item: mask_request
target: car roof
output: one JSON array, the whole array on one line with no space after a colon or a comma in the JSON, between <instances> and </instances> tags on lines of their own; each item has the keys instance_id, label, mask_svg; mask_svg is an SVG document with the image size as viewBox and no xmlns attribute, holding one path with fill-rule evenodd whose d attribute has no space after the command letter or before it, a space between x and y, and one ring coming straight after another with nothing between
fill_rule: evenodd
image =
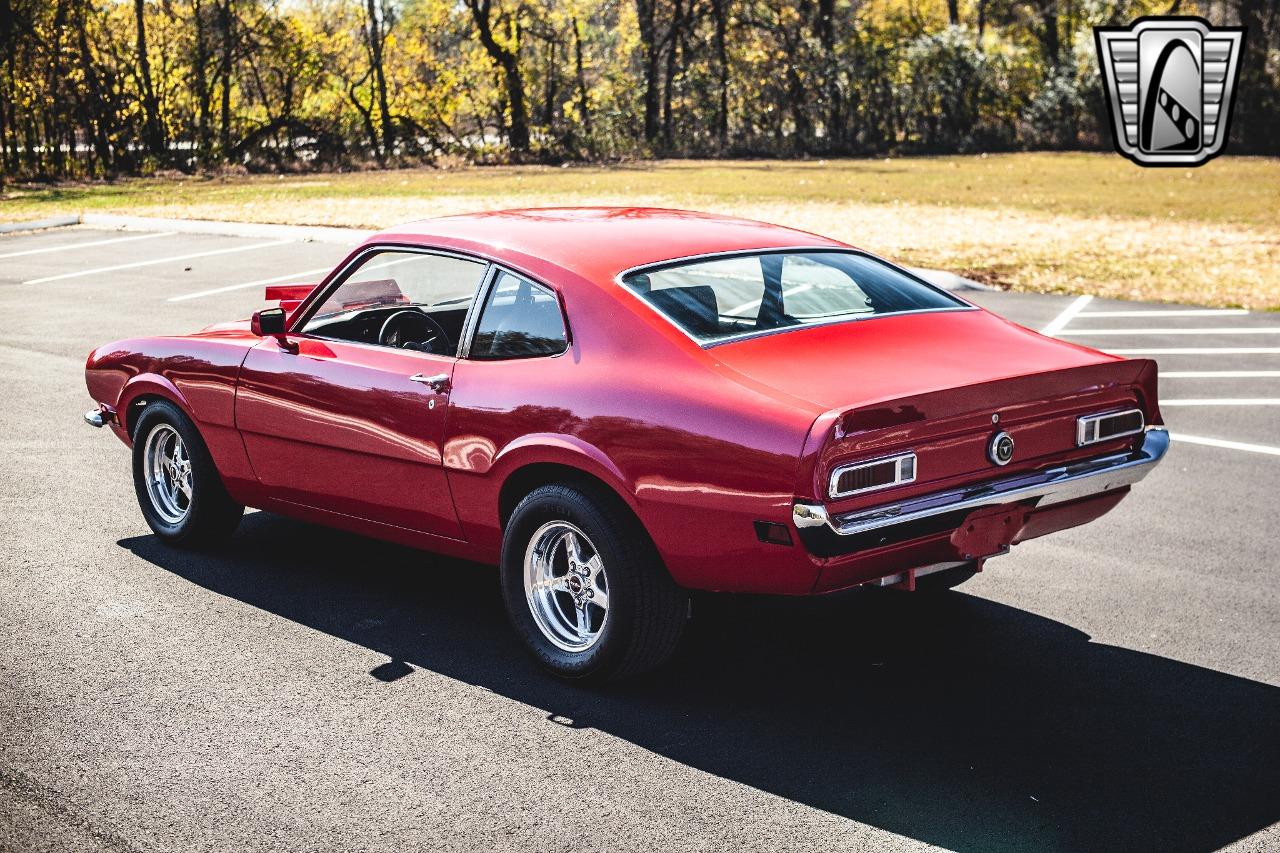
<instances>
[{"instance_id":1,"label":"car roof","mask_svg":"<svg viewBox=\"0 0 1280 853\"><path fill-rule=\"evenodd\" d=\"M366 244L394 242L455 249L525 265L531 260L560 267L601 283L628 269L691 256L747 250L804 247L850 248L845 244L800 230L734 217L692 211L642 207L564 207L501 210L425 219L393 227L370 238Z\"/></svg>"}]
</instances>

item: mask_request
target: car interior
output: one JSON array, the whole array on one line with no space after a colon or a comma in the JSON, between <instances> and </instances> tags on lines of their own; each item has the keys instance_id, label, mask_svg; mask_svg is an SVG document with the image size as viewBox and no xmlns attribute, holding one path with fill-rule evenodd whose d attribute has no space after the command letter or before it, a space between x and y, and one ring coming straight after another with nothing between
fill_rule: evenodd
<instances>
[{"instance_id":1,"label":"car interior","mask_svg":"<svg viewBox=\"0 0 1280 853\"><path fill-rule=\"evenodd\" d=\"M306 333L323 339L342 340L445 355L457 356L473 294L448 298L434 304L412 302L394 278L365 281L348 281L335 290L305 326ZM563 351L568 344L560 304L553 293L522 278L503 272L492 289L481 312L469 357L489 360L550 355Z\"/></svg>"},{"instance_id":2,"label":"car interior","mask_svg":"<svg viewBox=\"0 0 1280 853\"><path fill-rule=\"evenodd\" d=\"M697 339L705 341L844 318L917 310L961 307L965 304L868 256L838 251L793 253L776 252L676 264L625 276L623 283L663 315Z\"/></svg>"}]
</instances>

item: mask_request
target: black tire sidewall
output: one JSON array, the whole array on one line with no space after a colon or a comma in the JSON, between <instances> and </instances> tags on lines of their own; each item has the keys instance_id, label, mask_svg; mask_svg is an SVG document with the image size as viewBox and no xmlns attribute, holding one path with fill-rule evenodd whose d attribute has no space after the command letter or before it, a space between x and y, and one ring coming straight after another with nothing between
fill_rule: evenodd
<instances>
[{"instance_id":1,"label":"black tire sidewall","mask_svg":"<svg viewBox=\"0 0 1280 853\"><path fill-rule=\"evenodd\" d=\"M636 616L627 575L636 557L637 544L628 530L618 530L590 499L572 486L542 486L521 501L509 520L503 542L500 570L502 592L508 616L518 636L539 664L561 677L569 679L591 679L612 670L627 650L629 635ZM533 534L545 523L556 520L567 521L583 531L601 556L609 586L609 614L602 635L594 646L582 652L570 652L555 646L539 628L531 611L524 587L524 557Z\"/></svg>"},{"instance_id":2,"label":"black tire sidewall","mask_svg":"<svg viewBox=\"0 0 1280 853\"><path fill-rule=\"evenodd\" d=\"M166 541L180 543L196 540L212 520L208 517L223 509L230 501L202 438L191 420L174 404L160 400L147 404L137 421L133 434L133 473L136 496L144 518L154 533ZM170 524L157 513L146 485L145 445L150 432L162 423L172 426L178 433L185 445L192 464L192 497L190 507L184 518L176 524Z\"/></svg>"}]
</instances>

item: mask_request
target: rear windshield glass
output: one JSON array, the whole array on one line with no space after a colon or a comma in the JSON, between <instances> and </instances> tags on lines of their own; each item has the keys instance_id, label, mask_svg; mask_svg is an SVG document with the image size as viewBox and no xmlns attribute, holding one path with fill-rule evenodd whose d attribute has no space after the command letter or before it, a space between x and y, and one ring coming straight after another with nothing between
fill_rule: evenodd
<instances>
[{"instance_id":1,"label":"rear windshield glass","mask_svg":"<svg viewBox=\"0 0 1280 853\"><path fill-rule=\"evenodd\" d=\"M814 251L761 253L692 261L630 273L622 279L624 285L647 301L655 309L700 342L712 342L766 331L911 311L969 307L964 303L869 256L848 252Z\"/></svg>"}]
</instances>

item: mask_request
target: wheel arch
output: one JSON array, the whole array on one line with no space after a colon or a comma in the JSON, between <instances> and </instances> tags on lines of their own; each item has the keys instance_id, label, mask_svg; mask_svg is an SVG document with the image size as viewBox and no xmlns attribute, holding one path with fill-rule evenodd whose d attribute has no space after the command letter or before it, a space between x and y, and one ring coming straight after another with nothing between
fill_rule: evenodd
<instances>
[{"instance_id":1,"label":"wheel arch","mask_svg":"<svg viewBox=\"0 0 1280 853\"><path fill-rule=\"evenodd\" d=\"M644 526L634 504L634 498L618 485L591 471L585 466L577 465L561 460L551 461L531 461L514 468L505 476L498 494L498 519L500 528L505 530L507 523L519 502L526 496L538 488L559 483L580 484L613 496L628 512L643 530Z\"/></svg>"},{"instance_id":2,"label":"wheel arch","mask_svg":"<svg viewBox=\"0 0 1280 853\"><path fill-rule=\"evenodd\" d=\"M199 424L186 400L178 389L165 377L154 374L142 374L129 381L122 390L116 408L121 427L132 441L138 419L148 403L161 400L176 406L196 427L199 433Z\"/></svg>"}]
</instances>

